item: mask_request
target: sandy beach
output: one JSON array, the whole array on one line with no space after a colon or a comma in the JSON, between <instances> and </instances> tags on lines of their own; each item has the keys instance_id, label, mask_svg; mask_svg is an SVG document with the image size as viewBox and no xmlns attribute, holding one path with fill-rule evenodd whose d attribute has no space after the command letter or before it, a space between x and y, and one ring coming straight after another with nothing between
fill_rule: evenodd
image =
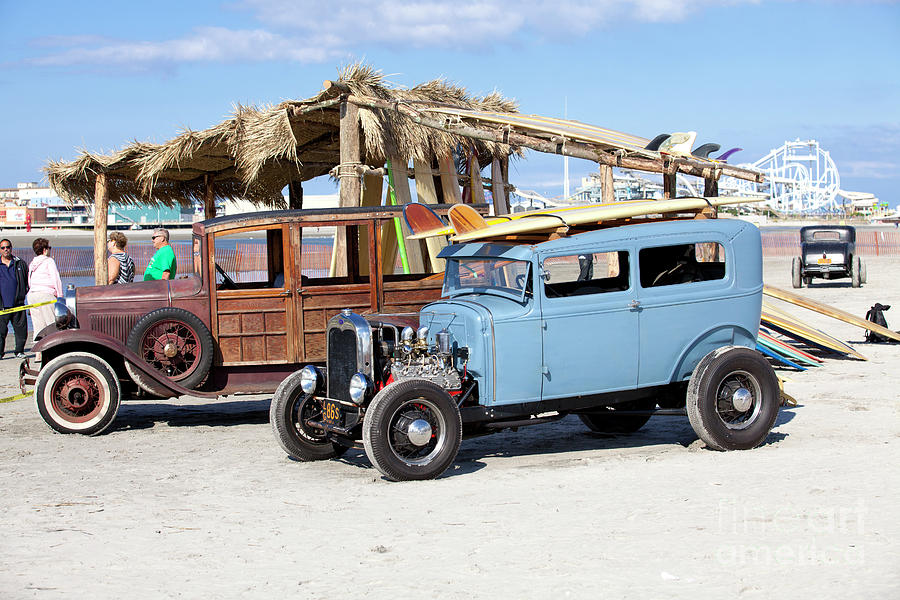
<instances>
[{"instance_id":1,"label":"sandy beach","mask_svg":"<svg viewBox=\"0 0 900 600\"><path fill-rule=\"evenodd\" d=\"M54 434L40 419L32 398L0 404L0 526L0 595L4 598L278 598L600 598L895 598L900 596L900 418L898 398L900 345L864 344L864 330L794 307L789 311L851 344L870 359L866 362L829 358L822 367L804 372L778 370L799 406L783 408L766 444L752 451L721 453L705 449L683 417L657 417L634 436L606 436L589 433L575 416L550 424L464 441L456 463L438 480L397 484L384 481L359 449L339 460L303 464L286 459L268 425L269 396L126 402L108 433L94 438ZM801 293L861 316L875 301L896 306L885 314L891 329L900 329L900 259L868 258L868 285L853 290L848 279L819 284ZM790 289L790 259L765 261L766 283ZM16 394L18 361L0 360L0 398Z\"/></svg>"}]
</instances>

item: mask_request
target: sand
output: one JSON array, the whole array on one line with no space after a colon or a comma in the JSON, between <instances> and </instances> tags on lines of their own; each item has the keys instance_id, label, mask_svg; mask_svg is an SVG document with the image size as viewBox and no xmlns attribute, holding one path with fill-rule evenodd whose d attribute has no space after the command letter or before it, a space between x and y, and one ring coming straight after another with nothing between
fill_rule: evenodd
<instances>
[{"instance_id":1,"label":"sand","mask_svg":"<svg viewBox=\"0 0 900 600\"><path fill-rule=\"evenodd\" d=\"M95 438L54 434L41 420L31 399L0 404L0 527L0 598L279 598L598 598L895 598L900 596L900 438L898 399L900 346L863 344L863 330L796 308L808 321L855 345L870 361L829 359L823 367L805 372L780 371L799 406L782 410L766 445L751 451L720 453L703 448L685 418L657 417L635 435L611 437L588 433L577 418L463 442L456 464L439 480L396 484L383 480L361 451L353 450L340 460L303 464L286 459L267 424L269 397L225 398L213 403L189 400L126 402L110 432ZM892 329L900 329L900 261L874 258L868 262L869 284L856 290L844 279L802 292L861 316L876 301L897 305L885 314ZM766 282L789 288L789 258L765 262ZM16 362L0 360L0 396L15 394Z\"/></svg>"}]
</instances>

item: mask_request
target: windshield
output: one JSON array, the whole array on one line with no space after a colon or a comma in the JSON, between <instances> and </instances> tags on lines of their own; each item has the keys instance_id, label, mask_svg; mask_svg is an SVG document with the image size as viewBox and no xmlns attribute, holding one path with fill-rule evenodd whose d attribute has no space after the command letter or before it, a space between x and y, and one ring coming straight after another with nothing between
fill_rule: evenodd
<instances>
[{"instance_id":1,"label":"windshield","mask_svg":"<svg viewBox=\"0 0 900 600\"><path fill-rule=\"evenodd\" d=\"M462 258L458 259L448 259L445 274L443 294L449 296L464 293L499 292L503 295L509 295L521 300L526 292L531 289L529 273L529 263L525 261L490 258Z\"/></svg>"}]
</instances>

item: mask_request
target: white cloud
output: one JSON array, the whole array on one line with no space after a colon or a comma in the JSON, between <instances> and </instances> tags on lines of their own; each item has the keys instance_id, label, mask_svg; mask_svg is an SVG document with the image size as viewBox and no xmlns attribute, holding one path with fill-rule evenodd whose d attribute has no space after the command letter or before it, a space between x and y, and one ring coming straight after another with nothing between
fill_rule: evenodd
<instances>
[{"instance_id":1,"label":"white cloud","mask_svg":"<svg viewBox=\"0 0 900 600\"><path fill-rule=\"evenodd\" d=\"M231 7L249 12L262 28L237 30L219 27L198 27L182 38L160 41L125 41L86 36L36 40L36 45L55 45L63 49L28 60L29 64L48 66L90 65L110 65L138 68L193 62L259 61L284 60L305 63L325 62L375 46L468 48L536 37L549 39L583 36L611 24L630 21L651 22L685 20L691 13L713 6L756 3L762 0L526 0L515 3L498 0L462 0L452 3L441 0L349 0L324 6L320 0L240 0Z\"/></svg>"}]
</instances>

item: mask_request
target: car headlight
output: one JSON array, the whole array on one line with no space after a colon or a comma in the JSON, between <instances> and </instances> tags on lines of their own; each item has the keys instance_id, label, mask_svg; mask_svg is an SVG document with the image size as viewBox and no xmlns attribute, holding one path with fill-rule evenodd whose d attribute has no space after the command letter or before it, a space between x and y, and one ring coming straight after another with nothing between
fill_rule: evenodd
<instances>
[{"instance_id":1,"label":"car headlight","mask_svg":"<svg viewBox=\"0 0 900 600\"><path fill-rule=\"evenodd\" d=\"M371 387L371 383L367 377L362 373L358 372L351 377L349 388L349 394L351 399L356 405L361 405Z\"/></svg>"},{"instance_id":2,"label":"car headlight","mask_svg":"<svg viewBox=\"0 0 900 600\"><path fill-rule=\"evenodd\" d=\"M311 365L307 365L300 370L300 386L303 391L308 394L314 394L318 389L323 378L322 377L319 369Z\"/></svg>"},{"instance_id":3,"label":"car headlight","mask_svg":"<svg viewBox=\"0 0 900 600\"><path fill-rule=\"evenodd\" d=\"M72 313L71 313L63 300L58 300L53 306L56 326L60 329L66 329L72 321L73 317Z\"/></svg>"}]
</instances>

